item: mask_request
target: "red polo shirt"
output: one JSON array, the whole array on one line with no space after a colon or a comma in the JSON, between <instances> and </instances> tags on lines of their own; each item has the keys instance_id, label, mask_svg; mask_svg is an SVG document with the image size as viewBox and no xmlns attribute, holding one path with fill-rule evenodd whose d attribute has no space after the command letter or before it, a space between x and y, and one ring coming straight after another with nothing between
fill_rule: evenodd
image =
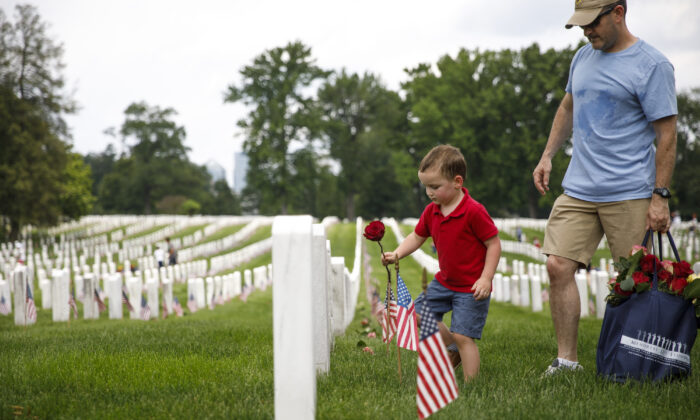
<instances>
[{"instance_id":1,"label":"red polo shirt","mask_svg":"<svg viewBox=\"0 0 700 420\"><path fill-rule=\"evenodd\" d=\"M462 188L465 195L455 210L446 217L441 213L439 204L431 203L425 208L415 229L415 233L422 237L432 237L437 250L440 270L435 277L444 286L452 291L471 293L473 284L479 279L485 264L486 249L484 241L497 235L498 230L484 206L470 197L466 188Z\"/></svg>"}]
</instances>

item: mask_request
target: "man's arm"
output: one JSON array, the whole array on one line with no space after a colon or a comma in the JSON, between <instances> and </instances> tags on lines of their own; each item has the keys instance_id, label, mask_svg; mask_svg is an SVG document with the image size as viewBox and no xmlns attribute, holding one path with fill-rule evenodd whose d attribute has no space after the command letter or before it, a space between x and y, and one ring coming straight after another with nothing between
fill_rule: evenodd
<instances>
[{"instance_id":1,"label":"man's arm","mask_svg":"<svg viewBox=\"0 0 700 420\"><path fill-rule=\"evenodd\" d=\"M562 100L556 112L550 132L547 144L540 160L533 172L534 183L537 190L543 195L549 190L549 179L552 167L551 161L566 140L571 134L573 126L573 97L567 92Z\"/></svg>"},{"instance_id":2,"label":"man's arm","mask_svg":"<svg viewBox=\"0 0 700 420\"><path fill-rule=\"evenodd\" d=\"M669 187L675 165L676 153L677 133L676 128L677 116L673 115L652 122L656 135L657 148L655 161L656 171L655 187ZM652 194L651 202L648 210L646 224L646 229L650 229L664 233L670 228L671 222L668 200L657 194Z\"/></svg>"}]
</instances>

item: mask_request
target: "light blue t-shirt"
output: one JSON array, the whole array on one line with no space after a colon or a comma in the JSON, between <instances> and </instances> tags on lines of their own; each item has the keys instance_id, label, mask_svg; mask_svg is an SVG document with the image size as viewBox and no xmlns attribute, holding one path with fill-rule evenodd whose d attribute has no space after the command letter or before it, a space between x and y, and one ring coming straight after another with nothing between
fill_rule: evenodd
<instances>
[{"instance_id":1,"label":"light blue t-shirt","mask_svg":"<svg viewBox=\"0 0 700 420\"><path fill-rule=\"evenodd\" d=\"M661 118L677 114L677 107L673 66L660 52L642 40L638 40L635 44L620 52L608 53L593 49L589 43L578 51L572 61L566 91L573 95L573 155L562 184L566 195L590 202L608 202L651 197L656 175L654 141L656 136L651 122Z\"/></svg>"}]
</instances>

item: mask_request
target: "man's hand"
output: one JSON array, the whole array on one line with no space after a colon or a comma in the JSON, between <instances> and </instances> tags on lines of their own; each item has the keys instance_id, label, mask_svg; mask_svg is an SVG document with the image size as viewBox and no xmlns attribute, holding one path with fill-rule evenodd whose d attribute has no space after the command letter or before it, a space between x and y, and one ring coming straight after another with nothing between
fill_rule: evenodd
<instances>
[{"instance_id":1,"label":"man's hand","mask_svg":"<svg viewBox=\"0 0 700 420\"><path fill-rule=\"evenodd\" d=\"M540 194L545 195L548 190L549 192L549 179L552 168L551 160L547 159L543 156L537 166L534 170L533 175L534 184L536 188L540 193Z\"/></svg>"},{"instance_id":2,"label":"man's hand","mask_svg":"<svg viewBox=\"0 0 700 420\"><path fill-rule=\"evenodd\" d=\"M489 278L481 277L472 287L474 298L477 300L482 300L488 298L491 292L491 288L492 282Z\"/></svg>"},{"instance_id":3,"label":"man's hand","mask_svg":"<svg viewBox=\"0 0 700 420\"><path fill-rule=\"evenodd\" d=\"M670 212L668 204L668 200L656 194L652 194L652 198L648 210L646 220L646 230L652 229L653 231L657 231L665 234L669 229L671 225Z\"/></svg>"}]
</instances>

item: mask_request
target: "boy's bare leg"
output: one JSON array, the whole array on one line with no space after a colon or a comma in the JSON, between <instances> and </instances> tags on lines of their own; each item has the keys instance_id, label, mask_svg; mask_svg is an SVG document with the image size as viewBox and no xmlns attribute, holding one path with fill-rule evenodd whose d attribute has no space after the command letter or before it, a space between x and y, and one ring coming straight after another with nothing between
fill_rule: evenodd
<instances>
[{"instance_id":1,"label":"boy's bare leg","mask_svg":"<svg viewBox=\"0 0 700 420\"><path fill-rule=\"evenodd\" d=\"M462 366L465 382L468 382L477 376L480 366L480 357L477 345L473 338L462 335L453 332L452 336L458 347L462 360Z\"/></svg>"},{"instance_id":2,"label":"boy's bare leg","mask_svg":"<svg viewBox=\"0 0 700 420\"><path fill-rule=\"evenodd\" d=\"M438 326L442 340L446 347L454 343L453 335L450 331L448 327L441 321L439 323L438 321Z\"/></svg>"}]
</instances>

